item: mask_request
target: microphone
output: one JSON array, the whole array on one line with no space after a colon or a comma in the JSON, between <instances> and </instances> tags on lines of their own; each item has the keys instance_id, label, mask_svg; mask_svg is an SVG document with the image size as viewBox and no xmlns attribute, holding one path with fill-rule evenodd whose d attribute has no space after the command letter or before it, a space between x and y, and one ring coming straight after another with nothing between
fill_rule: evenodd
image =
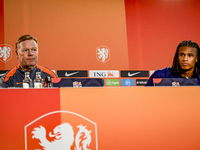
<instances>
[{"instance_id":1,"label":"microphone","mask_svg":"<svg viewBox=\"0 0 200 150\"><path fill-rule=\"evenodd\" d=\"M47 85L48 88L51 88L52 86L52 80L50 76L46 76L45 81Z\"/></svg>"}]
</instances>

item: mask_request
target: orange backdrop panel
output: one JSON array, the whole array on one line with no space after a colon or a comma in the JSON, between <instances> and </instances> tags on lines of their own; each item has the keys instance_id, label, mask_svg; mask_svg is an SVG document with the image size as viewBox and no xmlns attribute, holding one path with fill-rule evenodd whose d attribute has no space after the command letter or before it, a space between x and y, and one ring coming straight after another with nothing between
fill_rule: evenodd
<instances>
[{"instance_id":1,"label":"orange backdrop panel","mask_svg":"<svg viewBox=\"0 0 200 150\"><path fill-rule=\"evenodd\" d=\"M129 56L129 65L130 69L145 69L152 70L171 66L174 55L178 44L184 40L191 40L200 44L200 39L199 35L200 31L198 21L200 17L200 0L146 0L148 1L140 0L125 0L126 12L127 33Z\"/></svg>"},{"instance_id":2,"label":"orange backdrop panel","mask_svg":"<svg viewBox=\"0 0 200 150\"><path fill-rule=\"evenodd\" d=\"M61 96L61 110L74 112L84 116L91 120L97 124L97 132L99 149L133 149L137 150L146 149L152 150L159 149L166 150L173 149L171 150L194 149L200 149L199 141L200 137L200 116L199 118L200 110L200 104L198 91L200 90L200 87L168 87L154 88L148 87L150 88L81 88L77 89L71 88L60 88Z\"/></svg>"},{"instance_id":3,"label":"orange backdrop panel","mask_svg":"<svg viewBox=\"0 0 200 150\"><path fill-rule=\"evenodd\" d=\"M50 0L35 1L29 0L21 0L17 1L5 1L4 7L5 7L4 15L5 37L5 43L12 45L14 51L16 41L22 34L30 34L36 37L39 42L39 64L43 65L55 70L68 69L82 69L86 70L93 69L128 69L128 57L126 33L125 12L124 0L100 0L79 0L75 1L71 0ZM106 46L110 48L110 59L106 64L106 65L100 62L96 59L96 48L101 45ZM6 64L6 69L13 68L18 62L15 57Z\"/></svg>"},{"instance_id":4,"label":"orange backdrop panel","mask_svg":"<svg viewBox=\"0 0 200 150\"><path fill-rule=\"evenodd\" d=\"M1 2L3 10L0 15L4 28L4 36L2 33L0 38L4 39L4 44L12 45L13 51L13 58L6 63L0 62L0 69L11 69L19 63L14 54L16 40L23 34L30 34L36 37L39 42L39 64L46 66L54 70L129 70L153 70L172 65L173 58L177 45L184 40L191 40L200 43L198 21L200 17L200 12L199 8L200 4L200 0L175 0L177 1L163 0L160 1L156 0L147 1L135 0L97 0L59 0L59 2L55 0L50 1L46 0L38 1L27 0L9 1L5 0ZM96 48L102 45L106 46L110 48L110 60L104 64L96 59Z\"/></svg>"}]
</instances>

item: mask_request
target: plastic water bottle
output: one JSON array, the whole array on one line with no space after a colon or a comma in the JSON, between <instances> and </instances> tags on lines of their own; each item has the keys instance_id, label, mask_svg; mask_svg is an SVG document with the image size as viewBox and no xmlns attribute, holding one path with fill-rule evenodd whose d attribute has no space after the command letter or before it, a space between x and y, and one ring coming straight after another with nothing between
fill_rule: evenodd
<instances>
[{"instance_id":1,"label":"plastic water bottle","mask_svg":"<svg viewBox=\"0 0 200 150\"><path fill-rule=\"evenodd\" d=\"M30 77L30 73L29 72L25 72L25 77L23 81L23 88L31 88L32 86L32 79Z\"/></svg>"},{"instance_id":2,"label":"plastic water bottle","mask_svg":"<svg viewBox=\"0 0 200 150\"><path fill-rule=\"evenodd\" d=\"M41 72L36 72L36 79L34 81L34 87L37 88L42 88L43 86L43 79L41 77Z\"/></svg>"}]
</instances>

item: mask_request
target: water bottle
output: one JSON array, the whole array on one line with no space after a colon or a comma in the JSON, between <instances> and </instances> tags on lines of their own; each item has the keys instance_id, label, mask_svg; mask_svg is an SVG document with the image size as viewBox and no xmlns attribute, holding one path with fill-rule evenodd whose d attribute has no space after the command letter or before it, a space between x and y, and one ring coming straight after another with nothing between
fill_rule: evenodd
<instances>
[{"instance_id":1,"label":"water bottle","mask_svg":"<svg viewBox=\"0 0 200 150\"><path fill-rule=\"evenodd\" d=\"M30 77L30 73L29 72L25 72L25 77L23 81L23 88L31 88L32 86L32 79Z\"/></svg>"},{"instance_id":2,"label":"water bottle","mask_svg":"<svg viewBox=\"0 0 200 150\"><path fill-rule=\"evenodd\" d=\"M34 87L37 88L42 88L43 86L43 79L41 77L41 72L36 72L36 79L34 81Z\"/></svg>"}]
</instances>

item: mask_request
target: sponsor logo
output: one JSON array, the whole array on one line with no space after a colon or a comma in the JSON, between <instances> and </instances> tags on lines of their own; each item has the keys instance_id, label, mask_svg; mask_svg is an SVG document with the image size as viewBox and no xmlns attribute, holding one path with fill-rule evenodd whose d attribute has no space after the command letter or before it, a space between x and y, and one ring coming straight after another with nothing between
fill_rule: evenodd
<instances>
[{"instance_id":1,"label":"sponsor logo","mask_svg":"<svg viewBox=\"0 0 200 150\"><path fill-rule=\"evenodd\" d=\"M66 72L65 75L67 77L71 76L75 74L79 73L78 70L77 72L69 73Z\"/></svg>"},{"instance_id":2,"label":"sponsor logo","mask_svg":"<svg viewBox=\"0 0 200 150\"><path fill-rule=\"evenodd\" d=\"M134 76L140 73L142 72L136 72L131 74L129 71L128 74L129 77Z\"/></svg>"},{"instance_id":3,"label":"sponsor logo","mask_svg":"<svg viewBox=\"0 0 200 150\"><path fill-rule=\"evenodd\" d=\"M132 71L128 70L130 71L121 71L121 77L131 77L129 78L134 77L149 77L149 72L147 71Z\"/></svg>"},{"instance_id":4,"label":"sponsor logo","mask_svg":"<svg viewBox=\"0 0 200 150\"><path fill-rule=\"evenodd\" d=\"M142 86L146 85L146 84L148 81L148 79L136 79L136 85L138 86Z\"/></svg>"},{"instance_id":5,"label":"sponsor logo","mask_svg":"<svg viewBox=\"0 0 200 150\"><path fill-rule=\"evenodd\" d=\"M135 86L135 80L133 79L121 79L121 86Z\"/></svg>"},{"instance_id":6,"label":"sponsor logo","mask_svg":"<svg viewBox=\"0 0 200 150\"><path fill-rule=\"evenodd\" d=\"M97 144L98 146L97 139L97 124L84 117L80 115L73 112L67 111L55 111L44 115L36 119L27 125L25 127L25 150L33 149L38 150L44 150L42 149L49 150L85 150L92 149L96 150L98 149Z\"/></svg>"},{"instance_id":7,"label":"sponsor logo","mask_svg":"<svg viewBox=\"0 0 200 150\"><path fill-rule=\"evenodd\" d=\"M58 70L57 73L58 77L88 77L88 75L87 70L79 70L81 71L77 70Z\"/></svg>"},{"instance_id":8,"label":"sponsor logo","mask_svg":"<svg viewBox=\"0 0 200 150\"><path fill-rule=\"evenodd\" d=\"M106 86L119 86L120 85L119 80L120 79L106 79Z\"/></svg>"},{"instance_id":9,"label":"sponsor logo","mask_svg":"<svg viewBox=\"0 0 200 150\"><path fill-rule=\"evenodd\" d=\"M9 45L5 44L1 44L0 47L0 61L4 62L5 63L12 59L12 47Z\"/></svg>"},{"instance_id":10,"label":"sponsor logo","mask_svg":"<svg viewBox=\"0 0 200 150\"><path fill-rule=\"evenodd\" d=\"M105 62L109 61L110 57L110 49L108 47L104 46L100 46L96 48L96 56L97 60L101 62L102 63L107 63Z\"/></svg>"},{"instance_id":11,"label":"sponsor logo","mask_svg":"<svg viewBox=\"0 0 200 150\"><path fill-rule=\"evenodd\" d=\"M91 77L94 78L92 77L97 78L118 78L119 76L119 71L117 70L90 70L89 73L89 77Z\"/></svg>"}]
</instances>

